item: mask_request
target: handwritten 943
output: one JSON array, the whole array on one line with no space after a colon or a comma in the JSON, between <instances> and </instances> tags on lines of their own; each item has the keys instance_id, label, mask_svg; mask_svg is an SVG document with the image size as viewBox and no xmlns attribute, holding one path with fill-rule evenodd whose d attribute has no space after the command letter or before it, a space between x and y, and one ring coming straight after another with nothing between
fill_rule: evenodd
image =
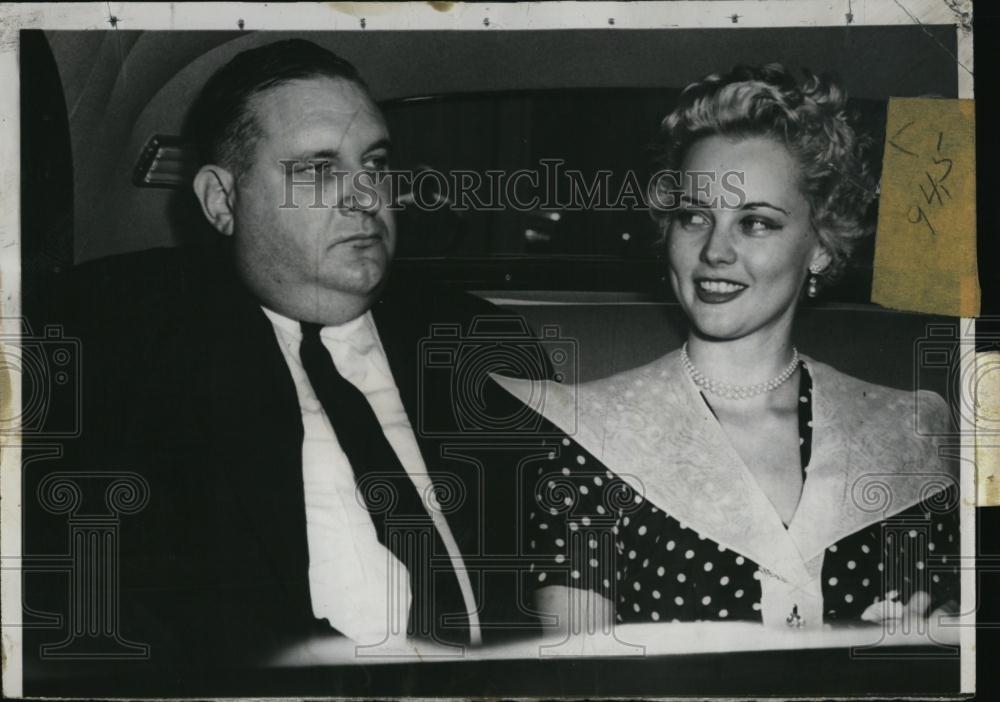
<instances>
[{"instance_id":1,"label":"handwritten 943","mask_svg":"<svg viewBox=\"0 0 1000 702\"><path fill-rule=\"evenodd\" d=\"M912 193L913 201L907 212L907 220L914 225L923 224L933 237L938 235L933 221L945 206L945 200L951 200L952 195L946 183L954 168L954 160L948 157L945 147L945 132L937 129L937 138L933 150L915 151L913 146L906 146L906 132L916 124L916 120L908 122L898 129L888 141L889 145L906 155L924 162L923 178L915 181L916 188Z\"/></svg>"}]
</instances>

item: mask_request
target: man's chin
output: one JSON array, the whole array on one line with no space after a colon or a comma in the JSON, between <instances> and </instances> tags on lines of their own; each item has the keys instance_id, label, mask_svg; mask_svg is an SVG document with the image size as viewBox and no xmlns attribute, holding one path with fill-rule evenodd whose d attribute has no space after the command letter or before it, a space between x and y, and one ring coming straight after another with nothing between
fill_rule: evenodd
<instances>
[{"instance_id":1,"label":"man's chin","mask_svg":"<svg viewBox=\"0 0 1000 702\"><path fill-rule=\"evenodd\" d=\"M377 265L373 262L368 262L364 265L356 267L353 271L347 272L342 270L327 278L325 287L338 293L354 295L364 298L376 297L384 287L388 279L388 267Z\"/></svg>"}]
</instances>

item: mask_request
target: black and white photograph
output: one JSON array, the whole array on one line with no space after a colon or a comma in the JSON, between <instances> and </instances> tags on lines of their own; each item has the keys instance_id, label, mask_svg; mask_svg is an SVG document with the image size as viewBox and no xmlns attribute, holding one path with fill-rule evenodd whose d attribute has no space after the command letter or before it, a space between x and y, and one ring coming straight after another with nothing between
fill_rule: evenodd
<instances>
[{"instance_id":1,"label":"black and white photograph","mask_svg":"<svg viewBox=\"0 0 1000 702\"><path fill-rule=\"evenodd\" d=\"M985 439L977 382L986 376L982 297L978 264L972 3L928 0L704 2L379 3L277 4L72 3L3 8L3 40L0 392L4 694L20 698L349 698L967 697L977 691L977 505L1000 504L976 480Z\"/></svg>"}]
</instances>

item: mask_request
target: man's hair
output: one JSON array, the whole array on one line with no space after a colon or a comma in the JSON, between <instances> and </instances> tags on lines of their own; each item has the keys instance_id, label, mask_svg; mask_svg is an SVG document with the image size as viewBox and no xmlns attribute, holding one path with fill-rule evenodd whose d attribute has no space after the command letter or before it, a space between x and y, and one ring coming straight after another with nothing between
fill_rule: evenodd
<instances>
[{"instance_id":1,"label":"man's hair","mask_svg":"<svg viewBox=\"0 0 1000 702\"><path fill-rule=\"evenodd\" d=\"M702 138L718 135L730 138L770 137L787 147L800 167L800 189L810 205L812 223L832 262L821 275L823 282L830 282L842 272L857 242L872 231L866 215L874 198L874 187L864 155L870 141L854 131L846 113L847 95L836 80L804 72L804 80L799 81L779 63L762 66L738 66L726 75L713 74L687 87L682 93L677 106L663 121L657 150L656 167L667 170L679 170L691 146ZM669 212L659 216L654 212L665 234L669 221Z\"/></svg>"},{"instance_id":2,"label":"man's hair","mask_svg":"<svg viewBox=\"0 0 1000 702\"><path fill-rule=\"evenodd\" d=\"M338 78L350 81L367 91L367 87L354 65L334 53L311 42L300 39L288 39L241 52L220 69L207 81L189 113L190 133L196 144L202 164L212 163L226 167L238 178L246 172L252 164L257 142L264 134L255 114L253 99L264 91L291 81L319 77Z\"/></svg>"}]
</instances>

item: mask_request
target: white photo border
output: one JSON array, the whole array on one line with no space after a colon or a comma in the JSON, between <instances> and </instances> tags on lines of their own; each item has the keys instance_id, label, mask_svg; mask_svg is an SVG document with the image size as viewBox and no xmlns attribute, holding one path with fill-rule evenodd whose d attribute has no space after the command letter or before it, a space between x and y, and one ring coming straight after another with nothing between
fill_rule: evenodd
<instances>
[{"instance_id":1,"label":"white photo border","mask_svg":"<svg viewBox=\"0 0 1000 702\"><path fill-rule=\"evenodd\" d=\"M282 4L232 3L129 3L121 2L0 4L0 84L6 87L0 95L0 339L19 339L21 318L19 35L21 29L70 30L235 30L369 31L374 30L475 30L484 31L564 29L602 29L615 32L631 29L739 28L914 25L955 25L957 36L956 70L959 98L974 98L971 2L938 0L839 0L832 2L808 0L714 1L681 2L551 2L516 4L456 4L438 9L427 3L304 3ZM14 697L22 696L21 627L21 454L17 436L4 440L0 453L0 603L2 607L3 695ZM961 458L962 554L976 554L974 447L963 445ZM975 607L962 627L961 692L975 691ZM21 385L16 373L0 379L0 409L20 407ZM975 603L975 570L962 569L962 602ZM973 361L974 333L963 335L962 358ZM963 412L962 436L971 436L974 429ZM962 319L962 329L974 329L974 320ZM963 367L963 377L975 368Z\"/></svg>"}]
</instances>

